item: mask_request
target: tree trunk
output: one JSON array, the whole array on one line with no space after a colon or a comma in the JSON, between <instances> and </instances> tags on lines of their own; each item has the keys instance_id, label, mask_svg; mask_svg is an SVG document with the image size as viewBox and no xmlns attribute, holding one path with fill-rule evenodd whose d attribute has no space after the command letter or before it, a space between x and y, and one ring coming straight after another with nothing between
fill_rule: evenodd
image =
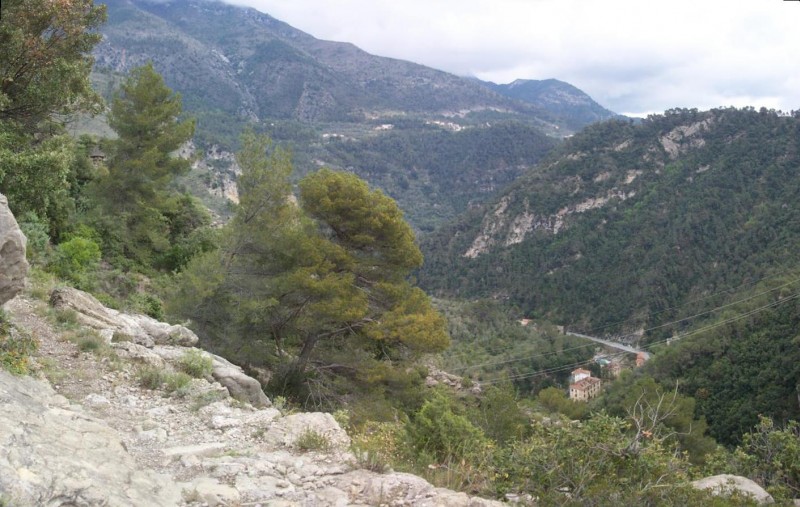
<instances>
[{"instance_id":1,"label":"tree trunk","mask_svg":"<svg viewBox=\"0 0 800 507\"><path fill-rule=\"evenodd\" d=\"M318 336L314 336L306 339L304 343L303 347L298 357L294 367L295 371L299 373L304 373L312 352L319 338Z\"/></svg>"}]
</instances>

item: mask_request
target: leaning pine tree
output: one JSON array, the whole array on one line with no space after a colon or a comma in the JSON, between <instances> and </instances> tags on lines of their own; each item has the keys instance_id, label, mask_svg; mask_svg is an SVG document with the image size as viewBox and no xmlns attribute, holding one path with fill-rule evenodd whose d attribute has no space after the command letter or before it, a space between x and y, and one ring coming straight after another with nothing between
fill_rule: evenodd
<instances>
[{"instance_id":1,"label":"leaning pine tree","mask_svg":"<svg viewBox=\"0 0 800 507\"><path fill-rule=\"evenodd\" d=\"M291 165L286 153L275 149L268 157L269 139L246 133L238 160L243 172L239 179L240 202L236 215L226 229L222 249L196 258L183 273L175 299L175 310L194 321L211 346L253 366L268 366L276 371L273 388L286 393L307 392L311 378L316 381L331 372L364 378L369 367L406 364L421 353L441 351L450 344L445 322L424 293L409 282L409 273L422 264L422 256L414 240L414 235L395 202L354 175L322 169L299 182L299 201L293 196L289 180Z\"/></svg>"}]
</instances>

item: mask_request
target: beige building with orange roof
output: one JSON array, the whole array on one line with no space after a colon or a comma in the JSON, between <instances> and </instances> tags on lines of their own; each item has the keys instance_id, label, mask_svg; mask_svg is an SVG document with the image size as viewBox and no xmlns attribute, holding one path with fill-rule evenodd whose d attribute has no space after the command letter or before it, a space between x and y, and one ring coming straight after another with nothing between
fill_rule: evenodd
<instances>
[{"instance_id":1,"label":"beige building with orange roof","mask_svg":"<svg viewBox=\"0 0 800 507\"><path fill-rule=\"evenodd\" d=\"M570 384L569 395L570 399L576 401L587 401L595 397L600 393L602 385L601 379L594 377L586 377L574 383Z\"/></svg>"}]
</instances>

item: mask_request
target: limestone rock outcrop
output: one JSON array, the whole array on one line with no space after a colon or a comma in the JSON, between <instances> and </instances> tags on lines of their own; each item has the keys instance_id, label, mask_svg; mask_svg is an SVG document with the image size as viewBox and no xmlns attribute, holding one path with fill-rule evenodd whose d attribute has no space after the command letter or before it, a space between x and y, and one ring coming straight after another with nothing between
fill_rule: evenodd
<instances>
[{"instance_id":1,"label":"limestone rock outcrop","mask_svg":"<svg viewBox=\"0 0 800 507\"><path fill-rule=\"evenodd\" d=\"M26 258L26 238L20 229L8 206L7 198L0 193L0 306L16 296L24 287L25 277L28 270L28 264Z\"/></svg>"},{"instance_id":2,"label":"limestone rock outcrop","mask_svg":"<svg viewBox=\"0 0 800 507\"><path fill-rule=\"evenodd\" d=\"M227 388L233 398L243 401L246 401L255 407L267 407L271 406L271 402L263 392L261 384L255 379L245 374L240 367L236 366L220 356L212 355L212 377L219 383Z\"/></svg>"},{"instance_id":3,"label":"limestone rock outcrop","mask_svg":"<svg viewBox=\"0 0 800 507\"><path fill-rule=\"evenodd\" d=\"M464 378L444 371L432 364L428 364L428 374L425 381L427 387L434 387L440 385L446 386L457 391L468 390L473 394L480 394L482 390L481 384L470 382L469 387L465 387L468 385Z\"/></svg>"},{"instance_id":4,"label":"limestone rock outcrop","mask_svg":"<svg viewBox=\"0 0 800 507\"><path fill-rule=\"evenodd\" d=\"M329 445L329 450L347 451L350 445L350 439L346 432L341 428L331 414L318 412L312 413L303 412L289 415L274 422L264 437L264 441L277 445L288 447L294 447L305 434L310 432L323 438Z\"/></svg>"},{"instance_id":5,"label":"limestone rock outcrop","mask_svg":"<svg viewBox=\"0 0 800 507\"><path fill-rule=\"evenodd\" d=\"M268 397L264 394L261 384L255 379L245 374L242 368L231 363L222 357L196 348L212 361L212 367L211 378L227 389L232 398L248 403L257 408L271 407L271 403ZM155 345L148 347L136 343L123 341L112 343L117 352L121 356L136 362L161 367L166 363L177 365L188 349L186 347L169 345Z\"/></svg>"},{"instance_id":6,"label":"limestone rock outcrop","mask_svg":"<svg viewBox=\"0 0 800 507\"><path fill-rule=\"evenodd\" d=\"M55 309L70 310L75 312L79 323L97 330L109 342L127 340L151 348L154 344L169 345L194 346L198 341L198 337L190 330L183 326L164 323L145 315L124 313L106 307L90 294L70 287L65 287L52 290L50 300L51 304Z\"/></svg>"},{"instance_id":7,"label":"limestone rock outcrop","mask_svg":"<svg viewBox=\"0 0 800 507\"><path fill-rule=\"evenodd\" d=\"M184 326L164 323L145 315L137 314L130 314L107 308L90 294L71 287L53 289L50 298L50 303L54 308L74 311L78 322L97 331L123 355L131 359L157 366L163 364L163 360L175 363L186 351L185 347L191 347L199 341L196 334ZM244 373L241 368L216 355L206 353L212 360L212 377L227 389L234 398L247 402L256 407L269 407L271 403L262 390L261 383Z\"/></svg>"},{"instance_id":8,"label":"limestone rock outcrop","mask_svg":"<svg viewBox=\"0 0 800 507\"><path fill-rule=\"evenodd\" d=\"M338 481L339 487L347 488L354 492L368 505L390 505L424 507L500 507L505 505L501 502L475 497L470 497L465 493L435 487L422 478L411 474L397 472L386 474L378 474L362 470L355 470L340 477Z\"/></svg>"},{"instance_id":9,"label":"limestone rock outcrop","mask_svg":"<svg viewBox=\"0 0 800 507\"><path fill-rule=\"evenodd\" d=\"M238 401L210 374L173 391L166 387L154 389L143 386L137 378L141 363L169 369L190 351L200 350L170 344L148 347L129 341L110 342L112 356L81 351L34 311L38 304L22 296L6 305L12 324L40 337L37 361L49 365L53 387L73 401L68 401L42 381L0 373L0 504L24 507L83 505L129 506L224 507L248 505L338 507L343 506L502 507L502 503L435 487L422 478L403 473L381 473L360 469L359 460L350 450L350 438L332 416L326 413L283 413L275 408L256 408L249 403ZM201 350L215 364L236 368L222 359Z\"/></svg>"},{"instance_id":10,"label":"limestone rock outcrop","mask_svg":"<svg viewBox=\"0 0 800 507\"><path fill-rule=\"evenodd\" d=\"M168 477L149 471L140 470L127 452L116 432L78 407L72 407L65 398L56 394L48 384L31 378L18 378L0 369L0 450L0 492L7 505L133 505L166 506L176 505L181 499L182 490Z\"/></svg>"},{"instance_id":11,"label":"limestone rock outcrop","mask_svg":"<svg viewBox=\"0 0 800 507\"><path fill-rule=\"evenodd\" d=\"M738 476L727 474L722 474L704 478L692 482L692 486L696 489L703 490L709 490L716 496L728 496L735 492L749 496L759 504L763 505L775 503L773 497L757 483L745 477Z\"/></svg>"}]
</instances>

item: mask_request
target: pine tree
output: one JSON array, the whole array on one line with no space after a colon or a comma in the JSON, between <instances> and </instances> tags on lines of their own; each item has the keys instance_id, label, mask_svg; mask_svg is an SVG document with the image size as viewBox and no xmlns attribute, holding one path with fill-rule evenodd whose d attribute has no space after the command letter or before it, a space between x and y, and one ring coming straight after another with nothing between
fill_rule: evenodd
<instances>
[{"instance_id":1,"label":"pine tree","mask_svg":"<svg viewBox=\"0 0 800 507\"><path fill-rule=\"evenodd\" d=\"M67 114L75 111L95 109L103 102L91 88L89 76L93 62L90 51L103 37L95 30L105 21L106 10L104 5L95 6L93 0L78 0L66 2L57 2L41 0L4 0L0 6L0 75L0 121L11 121L30 130L54 113Z\"/></svg>"},{"instance_id":2,"label":"pine tree","mask_svg":"<svg viewBox=\"0 0 800 507\"><path fill-rule=\"evenodd\" d=\"M193 319L216 346L253 365L283 366L287 384L302 383L311 366L327 368L334 362L348 361L348 356L332 362L330 354L349 355L348 371L366 371L369 361L414 359L419 353L441 351L450 343L444 319L432 307L428 296L407 281L410 272L423 260L411 230L394 201L353 175L323 170L301 179L299 203L292 194L289 179L291 167L287 153L276 149L267 157L268 139L249 133L244 136L238 160L243 172L239 180L240 202L236 215L227 229L222 249L192 261L184 274L175 300L177 312Z\"/></svg>"},{"instance_id":3,"label":"pine tree","mask_svg":"<svg viewBox=\"0 0 800 507\"><path fill-rule=\"evenodd\" d=\"M133 70L114 99L109 117L109 123L119 136L110 147L109 173L99 185L98 200L103 203L102 210L104 214L99 227L104 230L107 250L132 259L143 265L154 263L154 255L163 254L170 246L170 222L168 216L175 213L180 201L169 187L170 182L178 175L186 173L190 168L190 162L173 154L193 136L195 120L178 121L181 114L181 98L166 86L161 76L149 64Z\"/></svg>"}]
</instances>

